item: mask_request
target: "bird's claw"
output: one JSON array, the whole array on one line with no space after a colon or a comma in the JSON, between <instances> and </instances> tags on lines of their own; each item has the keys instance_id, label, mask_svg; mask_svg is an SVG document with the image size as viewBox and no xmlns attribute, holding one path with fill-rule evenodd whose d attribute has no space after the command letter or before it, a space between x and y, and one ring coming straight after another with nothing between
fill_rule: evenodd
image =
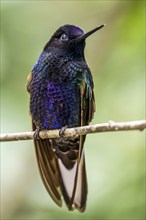
<instances>
[{"instance_id":1,"label":"bird's claw","mask_svg":"<svg viewBox=\"0 0 146 220\"><path fill-rule=\"evenodd\" d=\"M40 129L41 128L37 128L35 131L33 136L35 140L40 139L41 139L39 135Z\"/></svg>"},{"instance_id":2,"label":"bird's claw","mask_svg":"<svg viewBox=\"0 0 146 220\"><path fill-rule=\"evenodd\" d=\"M59 131L59 136L62 137L63 137L66 130L68 126L66 126L62 127Z\"/></svg>"}]
</instances>

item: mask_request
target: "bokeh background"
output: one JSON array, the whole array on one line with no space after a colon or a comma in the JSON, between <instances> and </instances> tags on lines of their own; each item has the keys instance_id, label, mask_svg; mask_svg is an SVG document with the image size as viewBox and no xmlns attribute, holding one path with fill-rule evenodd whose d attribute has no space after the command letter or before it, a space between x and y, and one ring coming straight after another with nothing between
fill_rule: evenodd
<instances>
[{"instance_id":1,"label":"bokeh background","mask_svg":"<svg viewBox=\"0 0 146 220\"><path fill-rule=\"evenodd\" d=\"M90 37L87 41L85 53L88 64L92 72L95 84L96 110L95 116L92 124L97 123L108 122L109 120L120 121L128 121L144 119L145 115L145 99L144 95L145 85L144 69L145 59L145 2L140 0L122 1L19 1L2 1L1 2L1 132L18 132L31 130L31 122L29 114L29 96L26 91L26 81L27 75L31 70L39 55L43 47L55 30L60 26L66 24L74 24L81 27L84 31L88 31L100 24L106 23L108 25L100 31ZM77 211L69 212L64 205L62 209L55 205L47 193L41 181L37 167L33 145L33 141L9 142L1 144L1 209L2 219L73 219L145 219L145 163L144 132L135 131L117 132L103 133L88 135L85 145L86 161L89 189L87 207L86 212L81 214Z\"/></svg>"}]
</instances>

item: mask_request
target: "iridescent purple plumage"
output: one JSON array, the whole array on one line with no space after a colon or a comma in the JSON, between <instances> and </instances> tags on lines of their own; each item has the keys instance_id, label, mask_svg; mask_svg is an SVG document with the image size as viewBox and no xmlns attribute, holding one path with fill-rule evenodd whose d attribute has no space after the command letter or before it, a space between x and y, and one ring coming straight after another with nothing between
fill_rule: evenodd
<instances>
[{"instance_id":1,"label":"iridescent purple plumage","mask_svg":"<svg viewBox=\"0 0 146 220\"><path fill-rule=\"evenodd\" d=\"M39 58L38 62L35 65L32 71L32 75L34 76L34 80L31 84L31 90L33 91L31 94L31 102L30 109L32 117L34 122L39 128L44 129L57 129L61 128L65 126L71 127L80 126L80 104L79 106L80 93L78 84L80 83L80 78L83 78L82 73L84 67L86 72L86 66L83 61L78 62L74 63L70 58L63 59L61 55L56 58L56 53L53 53L43 52ZM53 75L57 72L56 76ZM62 67L60 70L60 66Z\"/></svg>"},{"instance_id":2,"label":"iridescent purple plumage","mask_svg":"<svg viewBox=\"0 0 146 220\"><path fill-rule=\"evenodd\" d=\"M83 35L84 33L84 31L78 27L73 25L65 25L65 28L63 25L64 31L70 32L69 33L70 36L73 40L74 37L78 37Z\"/></svg>"}]
</instances>

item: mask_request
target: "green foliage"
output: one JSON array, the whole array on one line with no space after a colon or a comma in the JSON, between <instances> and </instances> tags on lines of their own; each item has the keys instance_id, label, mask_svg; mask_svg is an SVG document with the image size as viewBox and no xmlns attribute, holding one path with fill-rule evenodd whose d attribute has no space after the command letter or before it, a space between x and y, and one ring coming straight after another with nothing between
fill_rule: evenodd
<instances>
[{"instance_id":1,"label":"green foliage","mask_svg":"<svg viewBox=\"0 0 146 220\"><path fill-rule=\"evenodd\" d=\"M15 132L31 130L31 123L29 115L29 97L26 91L26 81L27 75L36 61L43 47L52 34L58 27L67 23L77 25L87 31L105 22L107 26L87 40L86 49L86 58L93 74L95 87L96 109L95 117L92 123L105 122L109 120L122 121L126 121L144 119L144 106L145 102L144 91L145 87L144 80L144 64L145 60L144 49L144 27L145 23L144 16L144 1L129 1L1 1L1 8L1 93L1 114L2 132ZM145 218L145 200L144 195L145 187L144 182L145 174L144 159L145 161L144 138L144 132L132 131L127 132L96 134L88 135L87 140L85 145L89 192L86 212L82 214L76 212L68 212L65 206L61 209L55 205L45 190L41 182L37 168L33 146L31 141L3 144L1 149L2 161L2 171L1 175L2 193L2 219L103 219L119 219L121 218L126 219L131 218L136 219Z\"/></svg>"}]
</instances>

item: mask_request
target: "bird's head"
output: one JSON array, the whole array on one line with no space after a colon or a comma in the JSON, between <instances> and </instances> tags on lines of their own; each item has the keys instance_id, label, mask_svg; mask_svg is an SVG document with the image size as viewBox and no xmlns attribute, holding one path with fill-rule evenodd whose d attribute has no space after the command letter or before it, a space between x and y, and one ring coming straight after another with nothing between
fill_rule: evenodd
<instances>
[{"instance_id":1,"label":"bird's head","mask_svg":"<svg viewBox=\"0 0 146 220\"><path fill-rule=\"evenodd\" d=\"M88 37L95 32L105 26L106 25L101 25L90 31L84 34L83 30L73 25L65 25L57 29L57 30L53 35L49 41L47 43L44 48L44 52L45 51L55 48L63 50L64 53L67 53L76 55L83 56L84 52L85 42L86 38Z\"/></svg>"}]
</instances>

